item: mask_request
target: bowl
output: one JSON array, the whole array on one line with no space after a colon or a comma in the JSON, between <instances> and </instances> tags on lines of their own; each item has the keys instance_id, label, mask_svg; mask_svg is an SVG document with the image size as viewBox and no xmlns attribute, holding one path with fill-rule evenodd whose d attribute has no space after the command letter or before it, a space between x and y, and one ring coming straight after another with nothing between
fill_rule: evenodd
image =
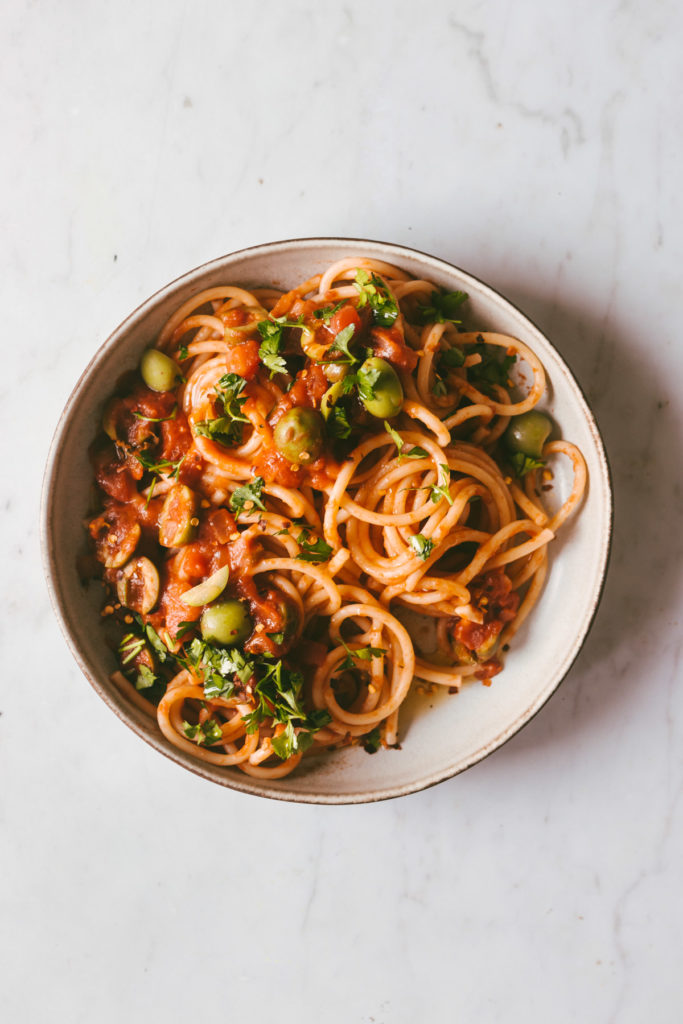
<instances>
[{"instance_id":1,"label":"bowl","mask_svg":"<svg viewBox=\"0 0 683 1024\"><path fill-rule=\"evenodd\" d=\"M598 606L607 566L611 534L612 500L608 465L598 427L578 384L552 344L528 318L486 284L442 260L400 245L356 239L318 238L274 242L242 250L209 262L168 284L137 308L100 347L76 384L58 424L47 463L42 502L42 538L44 562L50 596L68 644L83 673L110 709L145 741L183 767L211 781L247 793L284 800L327 804L366 802L405 795L452 777L496 750L536 714L567 674L585 639ZM541 598L515 639L502 672L489 688L470 683L457 696L412 694L401 714L401 749L368 754L361 748L344 748L322 757L305 758L297 771L281 780L264 781L200 762L168 743L148 716L128 702L108 678L116 668L114 656L105 643L97 599L79 580L75 554L84 548L83 522L89 508L92 475L87 450L99 427L104 403L120 373L137 365L141 353L175 309L196 292L220 283L254 285L270 282L286 290L341 257L365 254L395 264L413 275L468 293L471 322L478 328L514 335L534 349L546 368L548 385L543 404L565 437L580 446L588 465L589 485L581 509L559 533L551 548L549 573ZM560 471L555 483L560 494L570 486Z\"/></svg>"}]
</instances>

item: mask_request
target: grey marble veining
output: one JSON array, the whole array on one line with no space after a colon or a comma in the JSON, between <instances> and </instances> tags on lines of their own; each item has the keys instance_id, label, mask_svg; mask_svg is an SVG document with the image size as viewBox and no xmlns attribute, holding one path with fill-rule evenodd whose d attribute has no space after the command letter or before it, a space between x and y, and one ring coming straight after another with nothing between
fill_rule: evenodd
<instances>
[{"instance_id":1,"label":"grey marble veining","mask_svg":"<svg viewBox=\"0 0 683 1024\"><path fill-rule=\"evenodd\" d=\"M0 1001L9 1020L36 1022L255 1020L358 1022L678 1022L683 996L679 957L683 766L681 457L683 352L679 308L683 239L680 198L683 17L676 3L408 3L201 3L37 4L14 0L2 8L0 257L5 374L0 382L2 551L0 742L2 821ZM488 280L538 322L573 367L597 413L611 459L616 495L616 526L610 575L595 626L573 670L547 707L501 751L459 778L411 798L364 808L316 808L261 802L211 787L156 755L115 719L81 678L58 631L43 586L37 535L40 480L51 433L69 391L96 347L138 302L175 275L220 253L270 239L321 234L384 238L433 252Z\"/></svg>"}]
</instances>

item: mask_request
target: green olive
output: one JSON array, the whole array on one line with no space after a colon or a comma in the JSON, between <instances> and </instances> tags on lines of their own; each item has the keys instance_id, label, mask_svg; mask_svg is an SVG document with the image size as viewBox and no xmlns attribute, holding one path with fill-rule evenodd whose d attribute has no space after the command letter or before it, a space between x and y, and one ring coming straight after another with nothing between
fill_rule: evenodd
<instances>
[{"instance_id":1,"label":"green olive","mask_svg":"<svg viewBox=\"0 0 683 1024\"><path fill-rule=\"evenodd\" d=\"M161 545L169 548L178 547L189 543L195 538L199 521L197 517L197 512L199 501L197 494L184 484L175 484L167 494L159 518L159 531L158 538Z\"/></svg>"},{"instance_id":2,"label":"green olive","mask_svg":"<svg viewBox=\"0 0 683 1024\"><path fill-rule=\"evenodd\" d=\"M399 378L393 367L386 361L377 357L371 357L364 362L358 374L360 384L362 389L364 378L368 379L369 386L366 388L374 397L365 399L361 389L361 399L365 407L370 414L380 419L390 419L398 415L402 407L403 401L403 389Z\"/></svg>"},{"instance_id":3,"label":"green olive","mask_svg":"<svg viewBox=\"0 0 683 1024\"><path fill-rule=\"evenodd\" d=\"M534 458L541 458L543 447L552 428L551 422L547 416L535 410L526 413L512 418L503 436L504 443L511 452L519 452Z\"/></svg>"},{"instance_id":4,"label":"green olive","mask_svg":"<svg viewBox=\"0 0 683 1024\"><path fill-rule=\"evenodd\" d=\"M182 594L180 600L188 606L197 607L209 604L220 596L229 580L229 566L225 565L214 573L201 583Z\"/></svg>"},{"instance_id":5,"label":"green olive","mask_svg":"<svg viewBox=\"0 0 683 1024\"><path fill-rule=\"evenodd\" d=\"M223 646L234 646L242 644L252 632L252 623L245 604L237 599L230 599L206 607L201 617L200 623L203 640Z\"/></svg>"},{"instance_id":6,"label":"green olive","mask_svg":"<svg viewBox=\"0 0 683 1024\"><path fill-rule=\"evenodd\" d=\"M160 350L152 348L146 350L143 354L140 365L140 372L145 384L152 390L156 392L166 392L172 390L182 376L182 371L176 362Z\"/></svg>"},{"instance_id":7,"label":"green olive","mask_svg":"<svg viewBox=\"0 0 683 1024\"><path fill-rule=\"evenodd\" d=\"M159 591L159 577L158 572L151 560L143 556L131 560L121 571L117 581L117 593L120 603L131 610L144 614L148 614L157 602Z\"/></svg>"},{"instance_id":8,"label":"green olive","mask_svg":"<svg viewBox=\"0 0 683 1024\"><path fill-rule=\"evenodd\" d=\"M331 410L336 404L343 393L343 384L341 380L337 380L322 396L320 411L324 419L327 420Z\"/></svg>"},{"instance_id":9,"label":"green olive","mask_svg":"<svg viewBox=\"0 0 683 1024\"><path fill-rule=\"evenodd\" d=\"M296 407L291 409L283 415L274 428L273 436L274 442L279 451L292 463L311 463L321 454L323 443L323 427L321 415L316 410L303 407Z\"/></svg>"}]
</instances>

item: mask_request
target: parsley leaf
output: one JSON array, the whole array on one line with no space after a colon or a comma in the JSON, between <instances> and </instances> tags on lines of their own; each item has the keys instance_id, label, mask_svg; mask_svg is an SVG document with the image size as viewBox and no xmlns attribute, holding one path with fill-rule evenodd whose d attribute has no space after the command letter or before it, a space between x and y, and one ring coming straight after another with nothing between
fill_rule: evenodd
<instances>
[{"instance_id":1,"label":"parsley leaf","mask_svg":"<svg viewBox=\"0 0 683 1024\"><path fill-rule=\"evenodd\" d=\"M156 460L147 452L143 451L135 454L136 458L146 471L156 476L161 475L169 475L163 471L172 470L171 477L177 480L178 478L180 469L187 455L187 453L180 459L176 461L172 461L165 459L160 459Z\"/></svg>"},{"instance_id":2,"label":"parsley leaf","mask_svg":"<svg viewBox=\"0 0 683 1024\"><path fill-rule=\"evenodd\" d=\"M135 682L135 686L138 691L150 688L156 682L158 678L150 668L143 663L139 665L137 678Z\"/></svg>"},{"instance_id":3,"label":"parsley leaf","mask_svg":"<svg viewBox=\"0 0 683 1024\"><path fill-rule=\"evenodd\" d=\"M348 415L345 409L341 405L337 404L330 407L326 422L326 429L327 433L331 438L340 439L344 439L349 437L352 429L348 419Z\"/></svg>"},{"instance_id":4,"label":"parsley leaf","mask_svg":"<svg viewBox=\"0 0 683 1024\"><path fill-rule=\"evenodd\" d=\"M186 345L182 344L179 348L178 353L178 358L183 361L189 358L189 353L188 349Z\"/></svg>"},{"instance_id":5,"label":"parsley leaf","mask_svg":"<svg viewBox=\"0 0 683 1024\"><path fill-rule=\"evenodd\" d=\"M456 318L460 306L465 302L468 297L467 293L460 291L445 292L433 291L429 302L424 304L418 303L417 314L418 322L422 324L451 322L459 325L462 321Z\"/></svg>"},{"instance_id":6,"label":"parsley leaf","mask_svg":"<svg viewBox=\"0 0 683 1024\"><path fill-rule=\"evenodd\" d=\"M178 406L175 404L170 414L166 416L157 418L148 416L133 409L133 415L137 418L149 422L163 422L171 420L175 420L177 413Z\"/></svg>"},{"instance_id":7,"label":"parsley leaf","mask_svg":"<svg viewBox=\"0 0 683 1024\"><path fill-rule=\"evenodd\" d=\"M259 476L254 479L252 483L239 486L235 489L231 495L228 503L230 510L238 514L244 511L251 511L256 507L264 511L266 510L261 498L262 489L265 483L264 479Z\"/></svg>"},{"instance_id":8,"label":"parsley leaf","mask_svg":"<svg viewBox=\"0 0 683 1024\"><path fill-rule=\"evenodd\" d=\"M271 741L275 754L283 760L308 748L313 741L313 734L332 720L327 710L316 710L308 714L303 705L303 677L300 673L287 669L283 661L271 662L262 657L259 667L260 677L254 688L256 708L243 718L248 735L253 733L265 718L285 725L285 730Z\"/></svg>"},{"instance_id":9,"label":"parsley leaf","mask_svg":"<svg viewBox=\"0 0 683 1024\"><path fill-rule=\"evenodd\" d=\"M162 663L172 659L173 655L154 628L148 623L146 624L138 613L133 613L134 617L142 631L143 636L150 644L156 653L158 660Z\"/></svg>"},{"instance_id":10,"label":"parsley leaf","mask_svg":"<svg viewBox=\"0 0 683 1024\"><path fill-rule=\"evenodd\" d=\"M374 648L370 646L353 650L341 639L342 644L347 653L346 657L339 665L339 670L352 670L356 667L354 659L366 660L368 661L375 657L383 657L388 651L382 648Z\"/></svg>"},{"instance_id":11,"label":"parsley leaf","mask_svg":"<svg viewBox=\"0 0 683 1024\"><path fill-rule=\"evenodd\" d=\"M379 726L376 726L372 731L364 735L361 739L362 744L366 752L370 754L376 753L379 749L381 745L381 735Z\"/></svg>"},{"instance_id":12,"label":"parsley leaf","mask_svg":"<svg viewBox=\"0 0 683 1024\"><path fill-rule=\"evenodd\" d=\"M237 648L223 648L215 646L208 642L195 638L190 645L189 659L194 668L202 671L204 685L204 693L207 699L231 697L235 688L234 681L235 677L245 686L254 675L255 665L253 661L244 657Z\"/></svg>"},{"instance_id":13,"label":"parsley leaf","mask_svg":"<svg viewBox=\"0 0 683 1024\"><path fill-rule=\"evenodd\" d=\"M509 460L516 476L521 478L531 471L544 466L545 460L531 457L521 452L517 452L509 456Z\"/></svg>"},{"instance_id":14,"label":"parsley leaf","mask_svg":"<svg viewBox=\"0 0 683 1024\"><path fill-rule=\"evenodd\" d=\"M372 311L372 318L375 325L386 327L391 327L398 317L399 311L398 306L391 297L387 287L381 279L374 273L370 275L367 271L360 269L356 272L355 285L359 292L358 308L369 305Z\"/></svg>"},{"instance_id":15,"label":"parsley leaf","mask_svg":"<svg viewBox=\"0 0 683 1024\"><path fill-rule=\"evenodd\" d=\"M374 386L378 381L381 375L381 371L375 367L365 367L365 363L354 376L360 398L365 402L370 401L374 401L375 397ZM344 378L345 381L349 378Z\"/></svg>"},{"instance_id":16,"label":"parsley leaf","mask_svg":"<svg viewBox=\"0 0 683 1024\"><path fill-rule=\"evenodd\" d=\"M271 377L276 373L287 373L286 362L280 354L282 346L282 337L284 328L287 327L304 329L303 315L296 321L288 321L286 316L260 321L256 326L262 340L259 349L259 357L264 364L271 372Z\"/></svg>"},{"instance_id":17,"label":"parsley leaf","mask_svg":"<svg viewBox=\"0 0 683 1024\"><path fill-rule=\"evenodd\" d=\"M397 448L398 452L398 459L399 463L403 458L428 458L429 454L426 450L418 446L412 448L408 451L403 451L404 445L403 440L396 430L385 420L384 423L385 430L389 433Z\"/></svg>"},{"instance_id":18,"label":"parsley leaf","mask_svg":"<svg viewBox=\"0 0 683 1024\"><path fill-rule=\"evenodd\" d=\"M233 373L229 373L222 376L217 383L216 388L217 400L223 409L223 416L195 423L195 433L228 446L233 446L241 443L243 434L243 424L249 422L248 418L243 414L242 408L248 397L242 394L247 382L242 376Z\"/></svg>"},{"instance_id":19,"label":"parsley leaf","mask_svg":"<svg viewBox=\"0 0 683 1024\"><path fill-rule=\"evenodd\" d=\"M302 531L297 540L303 550L295 557L299 560L316 563L320 562L327 561L333 552L333 548L323 540L319 539L313 542L308 541L306 531Z\"/></svg>"},{"instance_id":20,"label":"parsley leaf","mask_svg":"<svg viewBox=\"0 0 683 1024\"><path fill-rule=\"evenodd\" d=\"M447 464L440 464L439 469L438 483L431 486L431 501L436 504L441 498L445 498L447 502L451 505L453 504L453 498L451 497L449 488L450 484L450 470Z\"/></svg>"},{"instance_id":21,"label":"parsley leaf","mask_svg":"<svg viewBox=\"0 0 683 1024\"><path fill-rule=\"evenodd\" d=\"M484 339L479 335L474 347L474 351L481 355L481 362L468 368L468 378L470 382L491 385L507 386L510 371L516 360L516 355L505 355L500 361L495 354L486 350Z\"/></svg>"},{"instance_id":22,"label":"parsley leaf","mask_svg":"<svg viewBox=\"0 0 683 1024\"><path fill-rule=\"evenodd\" d=\"M317 319L322 319L324 322L328 322L335 313L345 305L347 300L343 299L335 305L327 305L314 311L313 316Z\"/></svg>"},{"instance_id":23,"label":"parsley leaf","mask_svg":"<svg viewBox=\"0 0 683 1024\"><path fill-rule=\"evenodd\" d=\"M410 538L409 545L420 558L424 561L426 561L434 547L434 543L429 539L420 533L414 535Z\"/></svg>"},{"instance_id":24,"label":"parsley leaf","mask_svg":"<svg viewBox=\"0 0 683 1024\"><path fill-rule=\"evenodd\" d=\"M195 740L199 745L210 746L220 741L223 735L221 727L218 722L213 719L208 719L200 724L192 725L186 721L182 722L183 732L188 739Z\"/></svg>"}]
</instances>

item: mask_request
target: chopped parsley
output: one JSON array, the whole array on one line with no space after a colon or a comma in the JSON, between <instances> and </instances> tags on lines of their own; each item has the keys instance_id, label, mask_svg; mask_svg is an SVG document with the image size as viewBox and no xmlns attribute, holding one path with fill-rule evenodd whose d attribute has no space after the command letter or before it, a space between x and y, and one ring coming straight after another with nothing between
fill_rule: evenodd
<instances>
[{"instance_id":1,"label":"chopped parsley","mask_svg":"<svg viewBox=\"0 0 683 1024\"><path fill-rule=\"evenodd\" d=\"M158 423L176 419L177 411L178 408L176 403L173 408L170 414L163 417L151 417L137 411L133 410L133 415L137 418L149 422Z\"/></svg>"},{"instance_id":2,"label":"chopped parsley","mask_svg":"<svg viewBox=\"0 0 683 1024\"><path fill-rule=\"evenodd\" d=\"M308 714L303 705L303 677L301 673L289 670L282 661L272 661L263 656L258 663L260 677L254 688L254 696L257 702L255 709L244 717L246 732L252 734L265 718L285 725L285 730L270 741L277 756L284 760L307 749L313 741L313 734L332 720L327 710L316 710Z\"/></svg>"},{"instance_id":3,"label":"chopped parsley","mask_svg":"<svg viewBox=\"0 0 683 1024\"><path fill-rule=\"evenodd\" d=\"M178 353L178 358L183 361L189 358L189 353L187 345L182 344L179 348Z\"/></svg>"},{"instance_id":4,"label":"chopped parsley","mask_svg":"<svg viewBox=\"0 0 683 1024\"><path fill-rule=\"evenodd\" d=\"M453 345L453 347L442 349L438 354L433 364L435 376L435 380L432 389L432 393L437 396L446 396L448 392L446 380L451 370L459 368L463 366L465 361L465 353L459 348Z\"/></svg>"},{"instance_id":5,"label":"chopped parsley","mask_svg":"<svg viewBox=\"0 0 683 1024\"><path fill-rule=\"evenodd\" d=\"M452 323L458 325L462 322L457 317L460 307L468 298L467 293L460 291L445 292L435 291L431 295L429 302L424 304L418 303L417 312L417 319L420 324L439 323Z\"/></svg>"},{"instance_id":6,"label":"chopped parsley","mask_svg":"<svg viewBox=\"0 0 683 1024\"><path fill-rule=\"evenodd\" d=\"M149 643L154 650L159 661L163 663L173 658L173 654L153 627L149 623L145 623L142 618L138 613L134 613L134 617L140 629L142 637Z\"/></svg>"},{"instance_id":7,"label":"chopped parsley","mask_svg":"<svg viewBox=\"0 0 683 1024\"><path fill-rule=\"evenodd\" d=\"M418 556L424 561L426 561L434 548L434 543L422 534L419 533L412 536L410 539L409 545Z\"/></svg>"},{"instance_id":8,"label":"chopped parsley","mask_svg":"<svg viewBox=\"0 0 683 1024\"><path fill-rule=\"evenodd\" d=\"M150 688L156 683L158 678L150 668L144 664L140 664L138 667L138 674L135 682L135 686L138 691L144 690Z\"/></svg>"},{"instance_id":9,"label":"chopped parsley","mask_svg":"<svg viewBox=\"0 0 683 1024\"><path fill-rule=\"evenodd\" d=\"M264 365L270 370L271 377L277 373L287 373L287 365L281 353L284 327L304 329L303 316L299 317L297 321L290 321L284 316L261 321L257 325L258 332L261 337L261 344L259 348L259 356Z\"/></svg>"},{"instance_id":10,"label":"chopped parsley","mask_svg":"<svg viewBox=\"0 0 683 1024\"><path fill-rule=\"evenodd\" d=\"M328 355L338 351L345 356L350 365L358 362L357 358L353 355L348 346L355 333L355 324L350 324L345 327L335 336L333 344L328 351ZM342 360L334 360L337 362L342 362Z\"/></svg>"},{"instance_id":11,"label":"chopped parsley","mask_svg":"<svg viewBox=\"0 0 683 1024\"><path fill-rule=\"evenodd\" d=\"M376 753L379 749L381 745L381 735L379 726L376 726L372 731L364 735L361 739L362 744L366 752L370 754Z\"/></svg>"},{"instance_id":12,"label":"chopped parsley","mask_svg":"<svg viewBox=\"0 0 683 1024\"><path fill-rule=\"evenodd\" d=\"M333 552L333 548L323 540L319 539L313 542L308 540L306 530L302 531L297 540L302 550L296 557L299 560L315 563L327 561Z\"/></svg>"},{"instance_id":13,"label":"chopped parsley","mask_svg":"<svg viewBox=\"0 0 683 1024\"><path fill-rule=\"evenodd\" d=\"M450 493L450 470L448 464L440 464L439 468L438 483L431 486L431 501L437 504L443 497L451 506L453 503L453 499Z\"/></svg>"},{"instance_id":14,"label":"chopped parsley","mask_svg":"<svg viewBox=\"0 0 683 1024\"><path fill-rule=\"evenodd\" d=\"M418 446L413 447L408 451L404 451L404 443L399 433L385 420L384 423L385 430L389 433L397 448L398 452L398 459L399 463L403 458L429 458L429 453L424 449Z\"/></svg>"},{"instance_id":15,"label":"chopped parsley","mask_svg":"<svg viewBox=\"0 0 683 1024\"><path fill-rule=\"evenodd\" d=\"M347 412L341 405L337 404L330 407L328 413L326 421L326 430L328 435L332 438L342 440L348 438L352 431Z\"/></svg>"},{"instance_id":16,"label":"chopped parsley","mask_svg":"<svg viewBox=\"0 0 683 1024\"><path fill-rule=\"evenodd\" d=\"M374 386L378 381L381 375L381 371L375 367L369 367L361 366L358 372L355 376L359 395L364 402L373 401L375 398Z\"/></svg>"},{"instance_id":17,"label":"chopped parsley","mask_svg":"<svg viewBox=\"0 0 683 1024\"><path fill-rule=\"evenodd\" d=\"M481 362L468 368L468 380L472 383L478 383L488 386L497 385L507 387L510 371L516 360L516 355L505 355L502 359L498 359L495 353L486 350L484 339L479 335L472 351L481 355Z\"/></svg>"},{"instance_id":18,"label":"chopped parsley","mask_svg":"<svg viewBox=\"0 0 683 1024\"><path fill-rule=\"evenodd\" d=\"M313 316L317 319L321 319L326 323L331 319L333 315L345 305L347 300L342 300L334 305L327 305L314 311Z\"/></svg>"},{"instance_id":19,"label":"chopped parsley","mask_svg":"<svg viewBox=\"0 0 683 1024\"><path fill-rule=\"evenodd\" d=\"M237 648L222 648L205 641L195 638L189 647L189 660L195 669L201 670L204 682L204 693L207 699L231 697L235 688L234 681L235 677L245 686L254 675L254 663L243 656Z\"/></svg>"},{"instance_id":20,"label":"chopped parsley","mask_svg":"<svg viewBox=\"0 0 683 1024\"><path fill-rule=\"evenodd\" d=\"M207 719L205 722L193 725L184 720L182 723L183 732L188 739L195 741L200 745L209 746L221 741L223 735L221 727L218 722L213 719Z\"/></svg>"},{"instance_id":21,"label":"chopped parsley","mask_svg":"<svg viewBox=\"0 0 683 1024\"><path fill-rule=\"evenodd\" d=\"M517 477L521 478L531 471L545 466L545 460L532 457L527 455L522 452L518 452L508 456L511 465Z\"/></svg>"},{"instance_id":22,"label":"chopped parsley","mask_svg":"<svg viewBox=\"0 0 683 1024\"><path fill-rule=\"evenodd\" d=\"M347 653L345 659L339 664L339 670L352 670L356 667L354 659L366 660L368 661L375 657L382 657L387 654L387 650L382 648L374 648L370 646L353 650L342 640L342 644Z\"/></svg>"},{"instance_id":23,"label":"chopped parsley","mask_svg":"<svg viewBox=\"0 0 683 1024\"><path fill-rule=\"evenodd\" d=\"M195 425L195 432L227 446L233 446L241 443L243 434L243 424L249 422L241 409L248 397L242 394L247 382L243 377L233 373L229 373L222 376L217 383L216 388L217 402L223 407L223 415L210 420L202 421Z\"/></svg>"},{"instance_id":24,"label":"chopped parsley","mask_svg":"<svg viewBox=\"0 0 683 1024\"><path fill-rule=\"evenodd\" d=\"M187 455L187 453L176 461L172 461L165 459L156 459L147 452L142 451L135 454L136 458L146 471L155 476L164 475L169 475L168 471L172 471L170 475L174 479L178 479L180 469Z\"/></svg>"},{"instance_id":25,"label":"chopped parsley","mask_svg":"<svg viewBox=\"0 0 683 1024\"><path fill-rule=\"evenodd\" d=\"M358 308L362 308L367 305L371 307L373 323L378 326L387 327L392 327L398 317L399 311L398 306L390 295L387 287L378 275L369 273L363 269L359 269L356 274L355 285L359 292Z\"/></svg>"},{"instance_id":26,"label":"chopped parsley","mask_svg":"<svg viewBox=\"0 0 683 1024\"><path fill-rule=\"evenodd\" d=\"M256 507L264 511L266 510L261 498L261 493L265 483L264 479L259 476L254 479L252 483L239 486L232 492L228 503L230 510L238 514L245 511L250 512Z\"/></svg>"}]
</instances>

